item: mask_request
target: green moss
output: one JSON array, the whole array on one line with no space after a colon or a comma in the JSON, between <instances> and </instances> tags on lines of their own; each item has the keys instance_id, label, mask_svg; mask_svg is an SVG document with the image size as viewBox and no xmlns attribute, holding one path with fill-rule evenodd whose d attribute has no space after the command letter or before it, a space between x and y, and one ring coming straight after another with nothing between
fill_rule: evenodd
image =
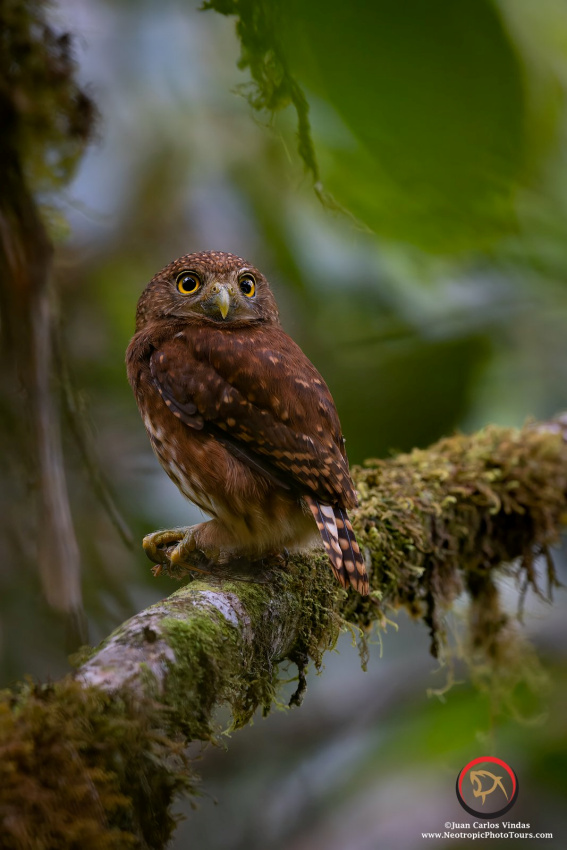
<instances>
[{"instance_id":1,"label":"green moss","mask_svg":"<svg viewBox=\"0 0 567 850\"><path fill-rule=\"evenodd\" d=\"M169 671L165 701L175 712L175 718L184 734L189 740L198 739L210 740L213 736L213 711L216 704L227 698L231 679L239 662L234 631L221 615L216 616L208 610L198 612L186 619L167 618L161 626L167 643L174 649L176 661Z\"/></svg>"},{"instance_id":2,"label":"green moss","mask_svg":"<svg viewBox=\"0 0 567 850\"><path fill-rule=\"evenodd\" d=\"M86 644L80 646L77 650L68 657L68 661L72 667L77 669L88 662L88 661L99 649Z\"/></svg>"},{"instance_id":3,"label":"green moss","mask_svg":"<svg viewBox=\"0 0 567 850\"><path fill-rule=\"evenodd\" d=\"M163 845L172 833L175 824L167 809L175 794L192 788L190 775L176 745L155 730L155 707L132 704L67 678L53 686L24 685L16 694L3 693L0 699L0 817L2 821L2 847L11 850L33 847L38 850L78 847L94 850Z\"/></svg>"},{"instance_id":4,"label":"green moss","mask_svg":"<svg viewBox=\"0 0 567 850\"><path fill-rule=\"evenodd\" d=\"M499 566L539 591L533 557L539 553L545 556L549 590L557 583L548 548L557 541L565 518L567 447L558 429L527 427L522 430L489 427L472 436L457 435L443 440L427 450L419 450L388 460L370 460L352 472L363 503L353 519L357 537L372 559L372 586L382 596L359 600L344 615L363 628L386 613L386 606L404 607L414 616L422 619L430 630L432 654L439 656L447 645L443 617L458 595L465 591L470 601L467 655L476 664L486 664L499 674L522 667L520 654L512 649L521 645L509 613L503 611L494 571Z\"/></svg>"},{"instance_id":5,"label":"green moss","mask_svg":"<svg viewBox=\"0 0 567 850\"><path fill-rule=\"evenodd\" d=\"M298 620L297 637L289 658L306 656L314 661L317 668L321 666L323 653L334 647L341 630L345 625L345 621L339 612L341 603L347 596L346 592L338 585L329 568L327 555L322 552L295 555L293 559L294 576L294 591L297 595L301 606L301 615Z\"/></svg>"},{"instance_id":6,"label":"green moss","mask_svg":"<svg viewBox=\"0 0 567 850\"><path fill-rule=\"evenodd\" d=\"M293 556L283 569L280 563L271 568L269 583L243 582L223 582L222 591L236 596L246 617L245 635L214 608L197 608L188 619L167 618L161 623L167 642L174 650L177 661L171 668L165 701L175 712L176 722L182 719L184 733L190 739L215 739L214 708L221 703L230 705L234 729L246 724L259 707L266 716L275 700L279 682L279 664L287 660L297 665L299 673L299 690L291 699L297 705L305 683L304 670L310 658L320 667L323 652L334 646L344 621L336 612L337 599L344 594L333 579L323 554ZM280 645L274 634L275 620L282 636L294 635L291 645ZM190 591L210 590L210 585L194 581ZM180 591L170 601L178 597L181 609L186 611L185 591Z\"/></svg>"}]
</instances>

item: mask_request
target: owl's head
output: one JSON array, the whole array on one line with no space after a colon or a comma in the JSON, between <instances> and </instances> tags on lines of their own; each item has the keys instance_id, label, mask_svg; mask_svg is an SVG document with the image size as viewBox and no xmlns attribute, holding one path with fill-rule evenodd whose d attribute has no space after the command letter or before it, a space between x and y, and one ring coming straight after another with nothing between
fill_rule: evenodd
<instances>
[{"instance_id":1,"label":"owl's head","mask_svg":"<svg viewBox=\"0 0 567 850\"><path fill-rule=\"evenodd\" d=\"M278 323L278 312L276 302L265 277L254 267L238 256L224 252L208 251L186 255L172 262L154 276L139 299L136 318L136 329L139 330L149 322L158 319L179 318L194 322L210 322L227 327L252 323Z\"/></svg>"}]
</instances>

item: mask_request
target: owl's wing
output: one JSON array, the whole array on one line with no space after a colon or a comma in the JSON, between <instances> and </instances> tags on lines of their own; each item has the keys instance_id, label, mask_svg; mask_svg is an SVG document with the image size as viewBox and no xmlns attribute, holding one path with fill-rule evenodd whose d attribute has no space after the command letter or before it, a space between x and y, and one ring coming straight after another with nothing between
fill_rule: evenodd
<instances>
[{"instance_id":1,"label":"owl's wing","mask_svg":"<svg viewBox=\"0 0 567 850\"><path fill-rule=\"evenodd\" d=\"M299 348L281 329L273 327L241 331L191 327L164 343L152 354L150 363L153 380L164 401L173 413L192 429L210 429L239 458L275 477L284 486L300 490L326 504L338 504L348 508L357 503L345 456L339 421L331 395L321 376Z\"/></svg>"}]
</instances>

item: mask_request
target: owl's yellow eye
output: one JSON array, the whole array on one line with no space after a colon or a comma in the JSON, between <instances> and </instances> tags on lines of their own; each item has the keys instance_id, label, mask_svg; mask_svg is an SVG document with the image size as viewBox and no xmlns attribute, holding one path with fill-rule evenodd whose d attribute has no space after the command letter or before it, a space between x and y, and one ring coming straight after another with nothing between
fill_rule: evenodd
<instances>
[{"instance_id":1,"label":"owl's yellow eye","mask_svg":"<svg viewBox=\"0 0 567 850\"><path fill-rule=\"evenodd\" d=\"M239 285L242 293L248 297L253 297L255 293L256 287L255 281L252 275L243 275L239 281Z\"/></svg>"},{"instance_id":2,"label":"owl's yellow eye","mask_svg":"<svg viewBox=\"0 0 567 850\"><path fill-rule=\"evenodd\" d=\"M184 271L178 275L176 281L178 290L181 294L186 295L192 294L196 292L200 285L200 278L193 272Z\"/></svg>"}]
</instances>

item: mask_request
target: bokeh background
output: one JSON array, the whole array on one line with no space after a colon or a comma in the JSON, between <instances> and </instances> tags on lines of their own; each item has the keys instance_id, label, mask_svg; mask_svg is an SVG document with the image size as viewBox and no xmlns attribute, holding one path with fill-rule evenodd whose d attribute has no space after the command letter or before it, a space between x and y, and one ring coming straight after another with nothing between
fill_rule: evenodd
<instances>
[{"instance_id":1,"label":"bokeh background","mask_svg":"<svg viewBox=\"0 0 567 850\"><path fill-rule=\"evenodd\" d=\"M406 0L289 2L277 33L289 67L308 99L321 180L337 208L322 205L297 150L296 113L291 105L272 116L249 106L249 72L238 68L240 49L233 18L180 1L59 0L49 13L55 26L74 32L79 78L100 108L97 136L65 191L46 197L57 242L53 308L59 319L63 383L83 426L100 481L95 487L70 425L63 432L68 482L81 555L84 604L92 644L128 616L174 590L174 582L153 579L139 542L148 531L198 518L154 460L125 377L124 353L133 329L136 300L153 273L180 254L208 248L239 253L265 272L277 295L284 325L323 373L338 405L351 463L425 445L457 429L470 431L489 423L517 426L567 408L567 8L562 0ZM489 753L505 758L518 772L521 797L509 817L555 837L531 846L566 846L567 654L566 594L560 589L552 605L532 595L527 601L523 627L542 663L535 690L500 702L472 684L462 662L441 666L429 657L426 630L393 611L396 624L375 639L366 674L348 634L328 656L321 676L312 671L302 709L281 711L226 739L227 746L196 751L204 796L179 829L174 848L328 850L452 846L420 837L450 821L472 820L455 801L457 772L472 758ZM65 619L49 610L42 593L31 538L22 559L9 554L0 563L0 681L5 687L28 673L45 681L65 673L73 643ZM96 493L102 486L135 542L129 546ZM23 528L34 494L19 493L9 508ZM458 645L464 610L459 604L449 623ZM504 587L511 611L517 604L517 587ZM561 548L554 554L560 577L567 579Z\"/></svg>"}]
</instances>

